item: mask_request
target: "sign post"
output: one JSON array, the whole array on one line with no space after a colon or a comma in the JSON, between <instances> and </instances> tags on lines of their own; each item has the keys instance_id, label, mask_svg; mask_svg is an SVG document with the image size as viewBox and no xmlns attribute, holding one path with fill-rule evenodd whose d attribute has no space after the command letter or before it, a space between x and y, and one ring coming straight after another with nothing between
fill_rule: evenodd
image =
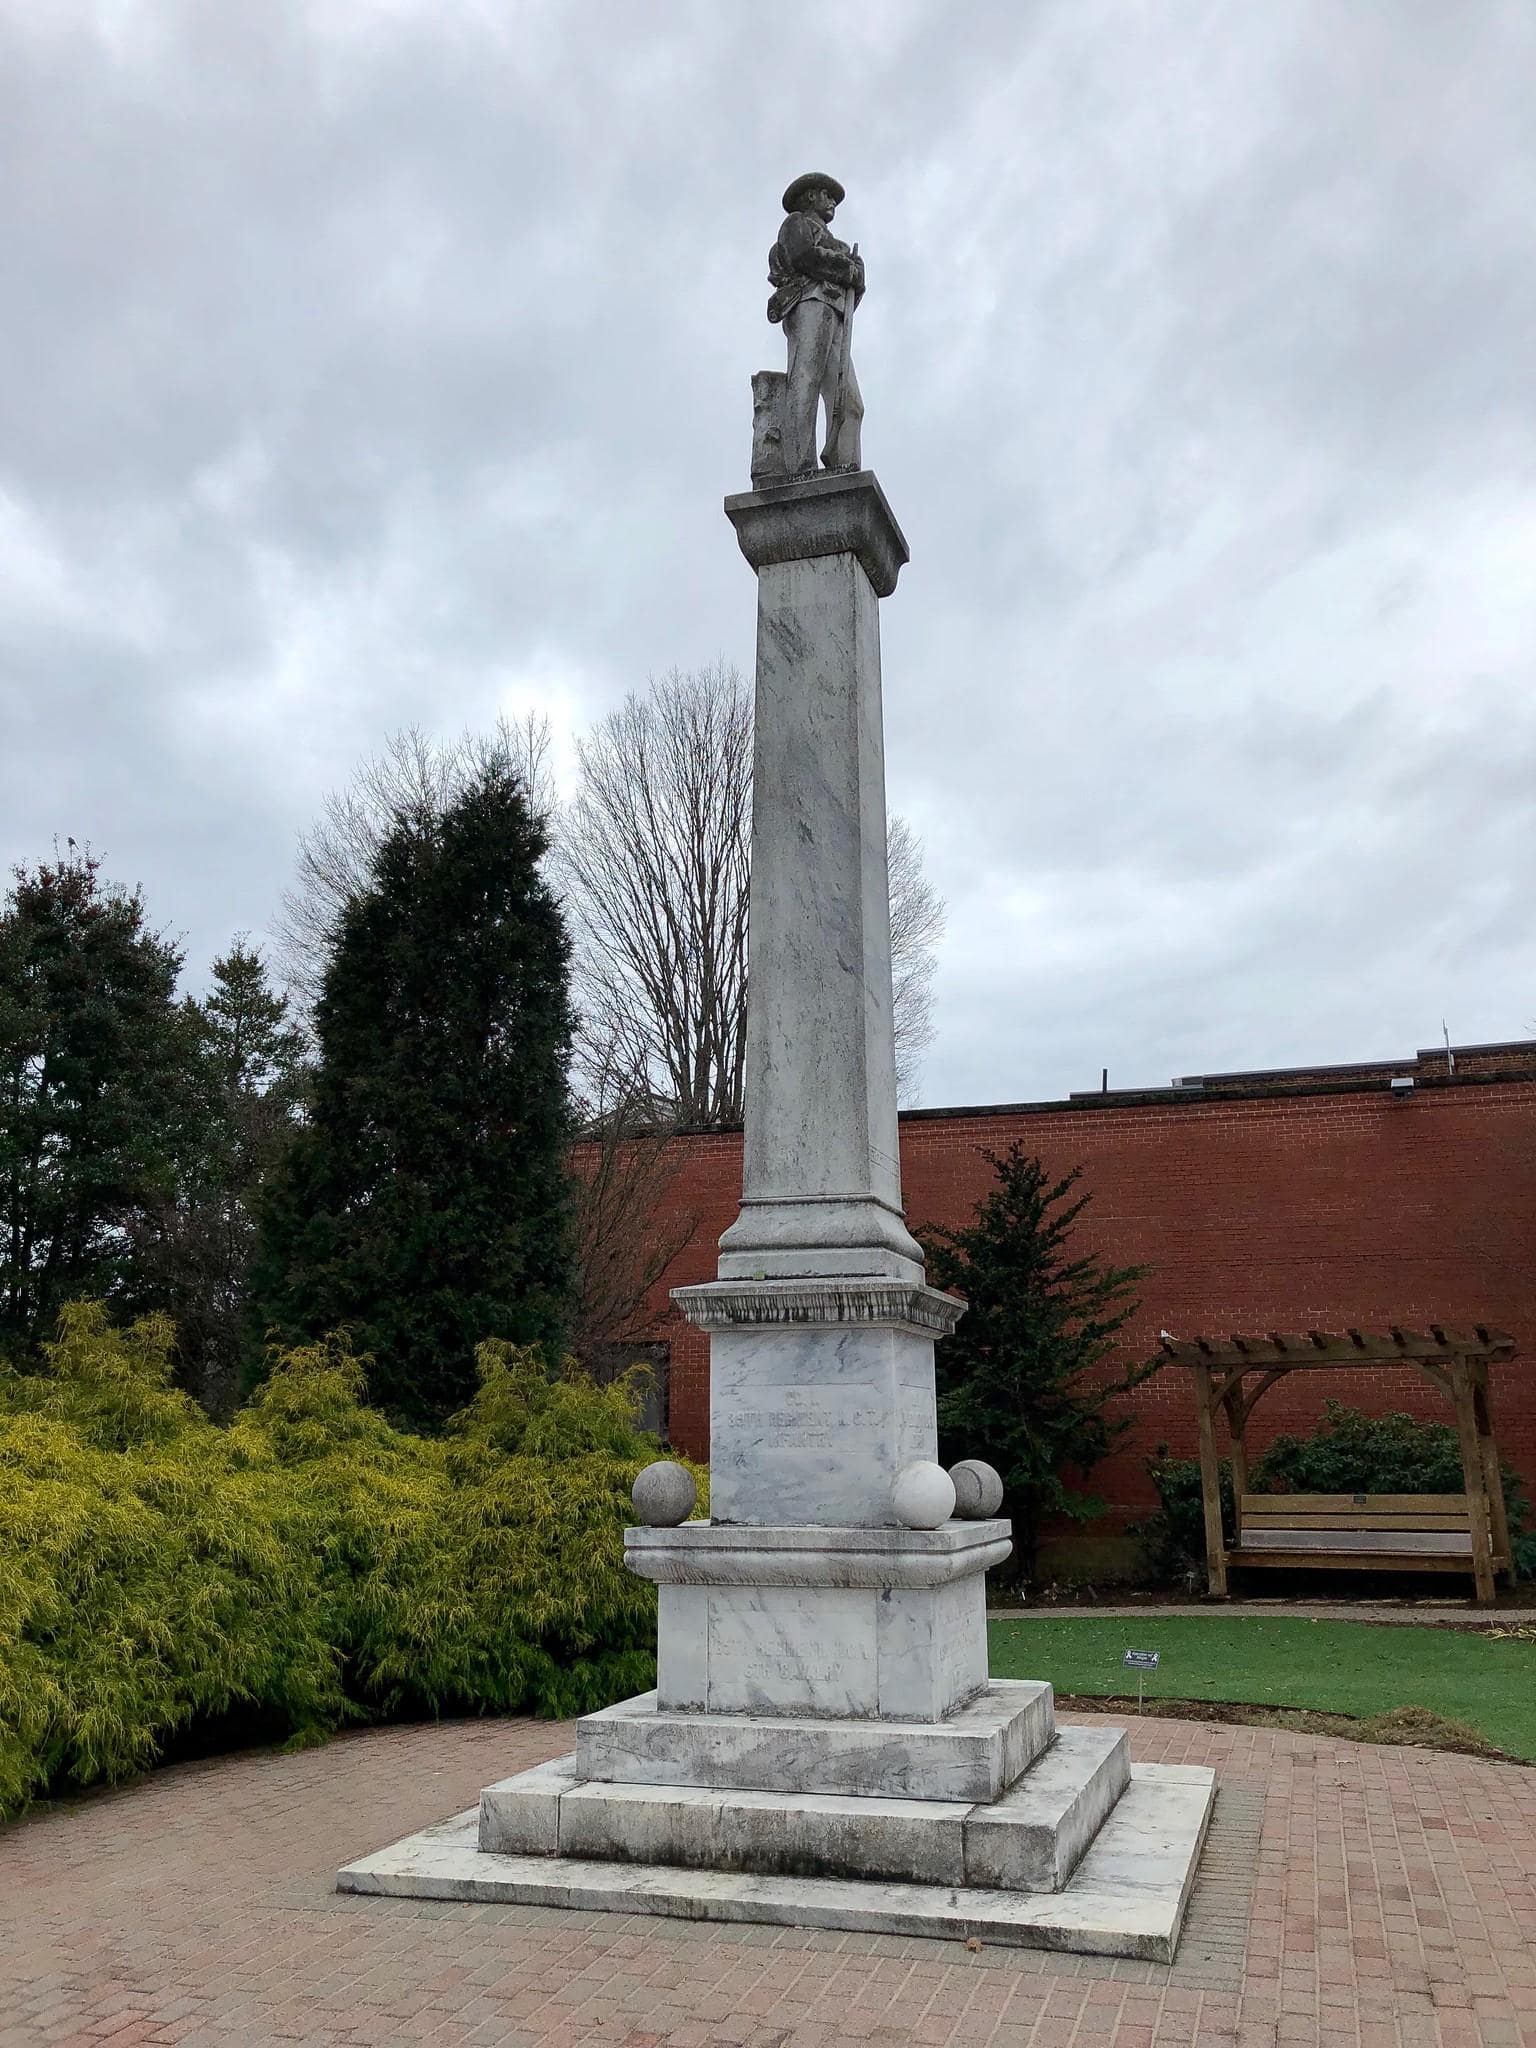
<instances>
[{"instance_id":1,"label":"sign post","mask_svg":"<svg viewBox=\"0 0 1536 2048\"><path fill-rule=\"evenodd\" d=\"M1147 1670L1157 1670L1159 1663L1159 1653L1155 1651L1126 1650L1123 1661L1125 1666L1136 1669L1138 1677L1138 1713L1142 1713L1143 1707L1144 1676Z\"/></svg>"}]
</instances>

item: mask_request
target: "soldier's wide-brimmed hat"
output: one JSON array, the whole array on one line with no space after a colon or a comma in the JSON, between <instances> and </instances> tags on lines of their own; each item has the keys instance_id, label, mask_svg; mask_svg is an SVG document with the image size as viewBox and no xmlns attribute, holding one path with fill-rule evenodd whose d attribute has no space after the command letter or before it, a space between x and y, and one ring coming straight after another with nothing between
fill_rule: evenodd
<instances>
[{"instance_id":1,"label":"soldier's wide-brimmed hat","mask_svg":"<svg viewBox=\"0 0 1536 2048\"><path fill-rule=\"evenodd\" d=\"M835 202L840 204L845 196L844 187L834 178L827 174L819 172L809 172L796 178L784 191L782 203L786 213L794 212L808 193L818 189L826 190Z\"/></svg>"}]
</instances>

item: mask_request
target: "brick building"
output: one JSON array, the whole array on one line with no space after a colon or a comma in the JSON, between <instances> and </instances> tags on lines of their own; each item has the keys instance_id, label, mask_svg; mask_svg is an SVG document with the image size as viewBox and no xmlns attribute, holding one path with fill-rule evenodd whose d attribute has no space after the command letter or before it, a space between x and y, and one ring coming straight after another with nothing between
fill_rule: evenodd
<instances>
[{"instance_id":1,"label":"brick building","mask_svg":"<svg viewBox=\"0 0 1536 2048\"><path fill-rule=\"evenodd\" d=\"M1422 1052L1409 1061L1192 1077L1162 1089L1092 1092L1056 1102L910 1111L901 1116L902 1183L910 1222L963 1222L991 1178L984 1154L1019 1139L1055 1173L1080 1165L1092 1201L1080 1225L1081 1241L1115 1262L1150 1266L1128 1345L1134 1356L1149 1356L1162 1329L1179 1336L1234 1330L1376 1328L1486 1322L1513 1332L1521 1353L1492 1383L1500 1449L1536 1487L1536 1270L1536 1040ZM708 1343L668 1308L666 1289L713 1276L716 1240L735 1214L742 1172L740 1132L710 1132L683 1138L677 1171L661 1203L661 1227L686 1239L651 1297L669 1362L670 1437L687 1454L708 1457ZM1193 1455L1195 1414L1187 1375L1165 1370L1127 1397L1134 1426L1093 1482L1113 1506L1098 1543L1153 1504L1145 1464L1160 1443ZM1295 1374L1256 1413L1252 1443L1256 1455L1277 1431L1309 1428L1329 1394L1369 1409L1400 1408L1442 1421L1451 1417L1418 1374Z\"/></svg>"}]
</instances>

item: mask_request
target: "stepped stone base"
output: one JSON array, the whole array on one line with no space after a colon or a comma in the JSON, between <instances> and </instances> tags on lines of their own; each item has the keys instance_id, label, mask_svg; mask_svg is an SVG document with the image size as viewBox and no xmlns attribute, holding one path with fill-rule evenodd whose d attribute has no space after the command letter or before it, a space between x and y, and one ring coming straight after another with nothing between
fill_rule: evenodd
<instances>
[{"instance_id":1,"label":"stepped stone base","mask_svg":"<svg viewBox=\"0 0 1536 2048\"><path fill-rule=\"evenodd\" d=\"M995 1799L1026 1771L1054 1734L1053 1689L1044 1681L996 1681L943 1721L909 1722L759 1714L673 1713L658 1707L654 1691L584 1717L578 1723L574 1778L654 1787L685 1786L722 1790L871 1796L972 1804Z\"/></svg>"},{"instance_id":2,"label":"stepped stone base","mask_svg":"<svg viewBox=\"0 0 1536 2048\"><path fill-rule=\"evenodd\" d=\"M587 1858L757 1874L880 1879L951 1885L981 1884L1019 1890L1058 1890L1064 1885L1130 1779L1124 1731L1088 1728L1061 1731L1046 1753L1003 1797L972 1804L962 1800L710 1788L694 1784L633 1784L583 1780L574 1754L490 1787L481 1796L478 1841L483 1852Z\"/></svg>"},{"instance_id":3,"label":"stepped stone base","mask_svg":"<svg viewBox=\"0 0 1536 2048\"><path fill-rule=\"evenodd\" d=\"M1058 1890L1019 1891L982 1885L760 1874L562 1855L511 1855L479 1847L480 1812L472 1810L342 1869L337 1888L354 1893L517 1904L964 1939L974 1936L996 1943L1169 1962L1173 1959L1214 1795L1213 1773L1193 1766L1135 1766L1125 1790L1066 1883ZM892 1805L896 1802L847 1801L848 1805Z\"/></svg>"}]
</instances>

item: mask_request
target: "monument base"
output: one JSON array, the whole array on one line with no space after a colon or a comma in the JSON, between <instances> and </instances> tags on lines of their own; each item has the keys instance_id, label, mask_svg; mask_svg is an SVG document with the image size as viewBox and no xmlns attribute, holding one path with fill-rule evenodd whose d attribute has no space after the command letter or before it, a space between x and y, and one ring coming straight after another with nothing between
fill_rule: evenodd
<instances>
[{"instance_id":1,"label":"monument base","mask_svg":"<svg viewBox=\"0 0 1536 2048\"><path fill-rule=\"evenodd\" d=\"M668 1711L651 1692L587 1716L578 1721L574 1773L582 1779L655 1788L681 1786L788 1796L803 1793L974 1804L998 1799L1045 1751L1055 1736L1052 1687L1043 1681L997 1681L942 1721L882 1721L864 1717L821 1718L765 1713L693 1713Z\"/></svg>"},{"instance_id":2,"label":"monument base","mask_svg":"<svg viewBox=\"0 0 1536 2048\"><path fill-rule=\"evenodd\" d=\"M1052 1687L1043 1681L994 1681L974 1700L937 1723L667 1711L651 1693L581 1718L575 1751L485 1789L478 1808L346 1867L336 1881L347 1891L964 1937L1171 1961L1214 1798L1214 1773L1197 1767L1131 1767L1124 1730L1094 1726L1056 1730Z\"/></svg>"},{"instance_id":3,"label":"monument base","mask_svg":"<svg viewBox=\"0 0 1536 2048\"><path fill-rule=\"evenodd\" d=\"M1213 1773L1190 1766L1134 1766L1122 1794L1066 1882L1056 1889L1016 1890L981 1884L805 1876L568 1855L514 1855L479 1848L482 1813L473 1809L350 1865L338 1873L338 1889L353 1893L648 1914L680 1918L938 1937L1171 1963L1174 1957L1214 1796ZM869 1808L866 1830L891 1829L890 1801L847 1800L842 1807ZM957 1827L962 1843L968 1815L947 1818L952 1845ZM860 1816L841 1815L844 1830L858 1831Z\"/></svg>"},{"instance_id":4,"label":"monument base","mask_svg":"<svg viewBox=\"0 0 1536 2048\"><path fill-rule=\"evenodd\" d=\"M1062 1731L1046 1755L1000 1797L978 1800L745 1789L685 1782L635 1783L586 1776L580 1751L495 1785L482 1792L478 1839L482 1851L663 1864L752 1874L861 1878L1052 1891L1062 1889L1130 1780L1125 1732L1090 1728Z\"/></svg>"}]
</instances>

